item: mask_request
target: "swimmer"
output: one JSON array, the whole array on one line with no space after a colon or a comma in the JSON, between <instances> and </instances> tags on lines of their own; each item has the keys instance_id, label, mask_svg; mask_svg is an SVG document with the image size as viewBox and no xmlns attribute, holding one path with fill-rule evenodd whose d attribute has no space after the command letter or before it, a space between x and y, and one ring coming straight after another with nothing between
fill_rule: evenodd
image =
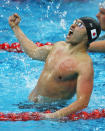
<instances>
[{"instance_id":1,"label":"swimmer","mask_svg":"<svg viewBox=\"0 0 105 131\"><path fill-rule=\"evenodd\" d=\"M32 101L39 103L41 102L45 102L49 100L50 102L59 100L61 101L65 100L70 99L76 94L78 99L66 107L59 110L53 113L45 114L41 114L44 119L58 119L66 116L69 114L77 112L87 107L89 102L93 87L93 79L94 73L92 61L90 57L87 53L87 49L88 49L90 43L96 39L99 35L101 31L101 28L99 24L95 19L88 17L82 17L74 21L69 30L69 32L66 38L66 41L59 41L52 45L46 45L41 47L37 47L37 45L27 38L20 28L19 26L20 20L20 18L18 14L13 14L13 15L9 17L9 24L12 29L14 32L25 53L34 60L38 60L46 62L45 63L44 68L41 74L36 86L32 91L29 96L29 100Z\"/></svg>"},{"instance_id":2,"label":"swimmer","mask_svg":"<svg viewBox=\"0 0 105 131\"><path fill-rule=\"evenodd\" d=\"M89 51L98 52L105 52L105 35L101 36L103 37L100 37L97 41L93 42L90 44ZM96 16L98 19L102 30L105 31L105 1L99 4L99 12Z\"/></svg>"}]
</instances>

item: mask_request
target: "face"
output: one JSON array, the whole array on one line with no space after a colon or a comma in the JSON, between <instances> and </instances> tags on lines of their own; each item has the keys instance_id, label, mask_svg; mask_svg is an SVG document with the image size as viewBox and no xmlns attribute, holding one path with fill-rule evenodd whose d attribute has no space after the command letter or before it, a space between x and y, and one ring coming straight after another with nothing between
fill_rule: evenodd
<instances>
[{"instance_id":1,"label":"face","mask_svg":"<svg viewBox=\"0 0 105 131\"><path fill-rule=\"evenodd\" d=\"M71 26L69 30L69 32L66 38L66 42L68 43L72 43L70 44L75 45L83 41L84 38L88 39L87 36L87 32L84 24L81 20L77 19L79 20L75 20Z\"/></svg>"},{"instance_id":2,"label":"face","mask_svg":"<svg viewBox=\"0 0 105 131\"><path fill-rule=\"evenodd\" d=\"M98 19L100 23L101 27L101 29L105 31L105 9L101 8L100 8L99 12L96 16Z\"/></svg>"}]
</instances>

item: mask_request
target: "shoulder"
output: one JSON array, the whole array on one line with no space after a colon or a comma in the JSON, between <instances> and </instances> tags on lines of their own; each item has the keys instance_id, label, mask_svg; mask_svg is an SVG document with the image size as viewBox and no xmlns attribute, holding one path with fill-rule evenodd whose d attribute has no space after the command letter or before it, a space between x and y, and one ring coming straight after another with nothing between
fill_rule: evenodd
<instances>
[{"instance_id":1,"label":"shoulder","mask_svg":"<svg viewBox=\"0 0 105 131\"><path fill-rule=\"evenodd\" d=\"M90 51L99 52L105 52L105 40L100 40L102 41L96 41L91 43L88 50Z\"/></svg>"},{"instance_id":2,"label":"shoulder","mask_svg":"<svg viewBox=\"0 0 105 131\"><path fill-rule=\"evenodd\" d=\"M84 75L84 74L88 77L92 76L92 78L94 74L93 63L89 55L85 55L81 60L80 62L79 60L78 69L78 73Z\"/></svg>"},{"instance_id":3,"label":"shoulder","mask_svg":"<svg viewBox=\"0 0 105 131\"><path fill-rule=\"evenodd\" d=\"M105 48L105 40L99 40L101 41L96 41L91 43L90 46L90 47L93 46L104 46Z\"/></svg>"},{"instance_id":4,"label":"shoulder","mask_svg":"<svg viewBox=\"0 0 105 131\"><path fill-rule=\"evenodd\" d=\"M53 44L56 46L62 45L66 45L66 42L64 41L60 41Z\"/></svg>"}]
</instances>

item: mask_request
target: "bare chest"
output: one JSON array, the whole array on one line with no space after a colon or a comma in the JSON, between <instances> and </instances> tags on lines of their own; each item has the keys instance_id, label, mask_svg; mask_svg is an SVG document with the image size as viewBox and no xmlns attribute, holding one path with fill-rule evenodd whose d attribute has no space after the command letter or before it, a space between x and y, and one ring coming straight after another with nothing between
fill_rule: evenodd
<instances>
[{"instance_id":1,"label":"bare chest","mask_svg":"<svg viewBox=\"0 0 105 131\"><path fill-rule=\"evenodd\" d=\"M59 51L55 51L57 52L51 54L47 60L46 64L46 68L52 73L52 75L56 76L57 78L61 80L65 80L72 79L76 74L77 61L73 58L75 57L72 57L72 54L71 56L67 54L69 53L62 52L58 50Z\"/></svg>"}]
</instances>

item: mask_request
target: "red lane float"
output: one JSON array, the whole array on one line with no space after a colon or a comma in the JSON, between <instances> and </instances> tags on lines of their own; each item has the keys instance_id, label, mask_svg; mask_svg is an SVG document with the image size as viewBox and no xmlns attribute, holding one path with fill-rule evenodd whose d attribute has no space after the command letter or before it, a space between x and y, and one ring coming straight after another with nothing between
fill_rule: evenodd
<instances>
[{"instance_id":1,"label":"red lane float","mask_svg":"<svg viewBox=\"0 0 105 131\"><path fill-rule=\"evenodd\" d=\"M0 45L0 50L4 50L10 52L12 52L23 53L23 52L19 43L16 42L11 44L10 46L6 41L5 43L1 44ZM46 45L54 45L52 43L48 42L45 43L45 44L38 42L34 43L39 47Z\"/></svg>"},{"instance_id":2,"label":"red lane float","mask_svg":"<svg viewBox=\"0 0 105 131\"><path fill-rule=\"evenodd\" d=\"M0 121L26 121L33 120L35 121L42 120L40 114L41 113L35 112L29 112L15 113L7 113L7 114L0 112ZM79 113L71 114L67 116L67 119L60 119L63 120L68 120L75 121L81 119L86 120L90 119L94 119L105 118L105 109L103 109L100 111L97 109L95 110L90 113L83 111L82 111ZM51 111L49 110L47 110L43 113L51 113Z\"/></svg>"}]
</instances>

